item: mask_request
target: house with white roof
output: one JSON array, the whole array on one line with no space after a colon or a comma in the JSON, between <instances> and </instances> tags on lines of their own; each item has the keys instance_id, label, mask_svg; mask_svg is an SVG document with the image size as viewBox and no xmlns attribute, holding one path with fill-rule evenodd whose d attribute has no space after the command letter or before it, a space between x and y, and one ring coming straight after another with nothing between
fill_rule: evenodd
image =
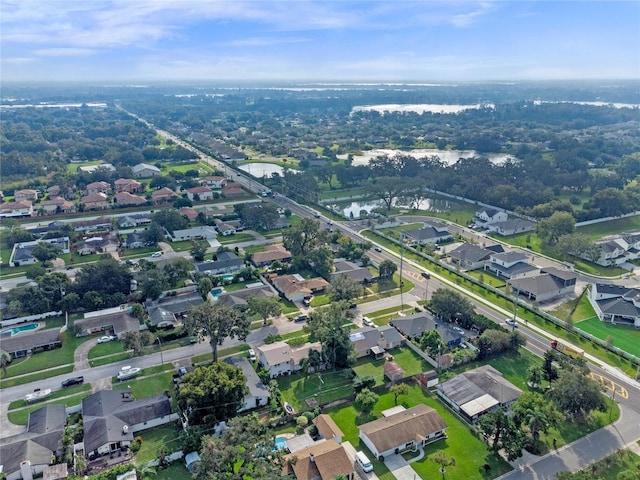
<instances>
[{"instance_id":1,"label":"house with white roof","mask_svg":"<svg viewBox=\"0 0 640 480\"><path fill-rule=\"evenodd\" d=\"M269 372L270 378L275 378L283 375L287 375L299 371L302 367L302 361L308 358L310 350L322 351L321 342L307 343L299 347L292 347L282 341L271 344L266 344L262 346L256 347L256 351L258 359L258 363Z\"/></svg>"},{"instance_id":2,"label":"house with white roof","mask_svg":"<svg viewBox=\"0 0 640 480\"><path fill-rule=\"evenodd\" d=\"M133 176L136 178L147 178L155 176L161 175L160 169L152 165L144 163L139 164L132 167Z\"/></svg>"}]
</instances>

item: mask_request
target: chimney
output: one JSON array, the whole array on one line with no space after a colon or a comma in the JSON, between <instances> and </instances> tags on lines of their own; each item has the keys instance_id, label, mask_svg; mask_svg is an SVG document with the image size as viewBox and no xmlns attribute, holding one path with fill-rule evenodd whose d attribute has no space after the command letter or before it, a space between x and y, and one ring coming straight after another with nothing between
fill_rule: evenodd
<instances>
[{"instance_id":1,"label":"chimney","mask_svg":"<svg viewBox=\"0 0 640 480\"><path fill-rule=\"evenodd\" d=\"M127 435L129 429L128 425L124 424L126 425L123 425L122 430L123 435Z\"/></svg>"},{"instance_id":2,"label":"chimney","mask_svg":"<svg viewBox=\"0 0 640 480\"><path fill-rule=\"evenodd\" d=\"M21 476L23 480L33 480L33 474L30 461L29 460L25 460L20 463L20 470Z\"/></svg>"},{"instance_id":3,"label":"chimney","mask_svg":"<svg viewBox=\"0 0 640 480\"><path fill-rule=\"evenodd\" d=\"M311 454L310 452L309 459L311 463L315 463L315 458L312 452Z\"/></svg>"}]
</instances>

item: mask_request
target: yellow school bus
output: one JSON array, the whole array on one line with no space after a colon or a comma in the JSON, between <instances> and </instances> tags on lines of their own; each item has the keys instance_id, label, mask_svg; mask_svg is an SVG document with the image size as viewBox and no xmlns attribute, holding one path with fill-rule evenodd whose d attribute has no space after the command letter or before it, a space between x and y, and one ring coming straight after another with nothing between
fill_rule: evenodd
<instances>
[{"instance_id":1,"label":"yellow school bus","mask_svg":"<svg viewBox=\"0 0 640 480\"><path fill-rule=\"evenodd\" d=\"M564 354L572 357L578 359L584 359L584 352L582 349L568 345L556 339L551 342L551 347L556 350Z\"/></svg>"}]
</instances>

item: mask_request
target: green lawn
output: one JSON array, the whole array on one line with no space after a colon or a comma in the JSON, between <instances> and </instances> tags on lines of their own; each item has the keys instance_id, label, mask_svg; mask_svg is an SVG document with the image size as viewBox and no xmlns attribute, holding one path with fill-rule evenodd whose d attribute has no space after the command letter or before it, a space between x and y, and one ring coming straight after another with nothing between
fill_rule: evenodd
<instances>
[{"instance_id":1,"label":"green lawn","mask_svg":"<svg viewBox=\"0 0 640 480\"><path fill-rule=\"evenodd\" d=\"M89 350L88 359L94 359L100 357L117 353L120 353L124 351L124 343L119 341L105 342L107 343L98 344Z\"/></svg>"},{"instance_id":2,"label":"green lawn","mask_svg":"<svg viewBox=\"0 0 640 480\"><path fill-rule=\"evenodd\" d=\"M128 352L122 352L122 353L96 358L89 361L90 367L95 367L117 362L131 358L132 353Z\"/></svg>"},{"instance_id":3,"label":"green lawn","mask_svg":"<svg viewBox=\"0 0 640 480\"><path fill-rule=\"evenodd\" d=\"M173 463L165 469L157 469L156 474L145 477L141 480L173 480L186 479L191 478L191 475L186 468L184 461L180 460Z\"/></svg>"},{"instance_id":4,"label":"green lawn","mask_svg":"<svg viewBox=\"0 0 640 480\"><path fill-rule=\"evenodd\" d=\"M393 356L395 362L401 366L405 372L405 376L409 376L433 369L433 367L421 358L408 347L400 347L386 351ZM357 360L356 366L353 369L356 374L361 377L369 375L373 376L376 380L376 385L381 385L388 381L384 379L383 367L386 359L374 360L367 356Z\"/></svg>"},{"instance_id":5,"label":"green lawn","mask_svg":"<svg viewBox=\"0 0 640 480\"><path fill-rule=\"evenodd\" d=\"M614 340L612 345L640 358L640 331L632 326L622 325L612 325L611 323L603 322L594 316L588 319L580 321L575 323L575 327L580 329L605 341L610 337Z\"/></svg>"},{"instance_id":6,"label":"green lawn","mask_svg":"<svg viewBox=\"0 0 640 480\"><path fill-rule=\"evenodd\" d=\"M67 396L71 396L77 393L84 392L91 390L91 385L87 384L84 384L73 387L71 387L56 391L53 391L50 396L43 400L49 402L54 399L63 397ZM39 405L45 402L39 402L32 404L27 403L26 401L21 399L22 400L16 400L10 403L8 409L11 410L27 407L35 405Z\"/></svg>"},{"instance_id":7,"label":"green lawn","mask_svg":"<svg viewBox=\"0 0 640 480\"><path fill-rule=\"evenodd\" d=\"M130 388L134 397L140 399L162 394L166 391L173 393L173 382L172 380L173 372L163 373L164 374L155 375L144 378L126 380L113 385L113 389L126 389Z\"/></svg>"},{"instance_id":8,"label":"green lawn","mask_svg":"<svg viewBox=\"0 0 640 480\"><path fill-rule=\"evenodd\" d=\"M47 405L55 405L62 404L68 407L78 405L81 403L82 399L88 396L89 392L49 402L38 403L26 408L13 410L8 412L8 418L11 423L18 425L27 425L29 414L33 411L37 410Z\"/></svg>"},{"instance_id":9,"label":"green lawn","mask_svg":"<svg viewBox=\"0 0 640 480\"><path fill-rule=\"evenodd\" d=\"M6 378L0 381L0 389L33 382L55 376L71 373L74 367L73 365L68 365L62 367L56 368L18 377Z\"/></svg>"},{"instance_id":10,"label":"green lawn","mask_svg":"<svg viewBox=\"0 0 640 480\"><path fill-rule=\"evenodd\" d=\"M600 239L604 236L615 234L631 230L640 229L640 216L635 216L616 219L610 221L593 224L577 228L576 231L585 235L594 240Z\"/></svg>"},{"instance_id":11,"label":"green lawn","mask_svg":"<svg viewBox=\"0 0 640 480\"><path fill-rule=\"evenodd\" d=\"M226 236L220 235L215 238L223 245L229 244L233 244L243 242L251 241L256 240L254 236L248 233L234 233L236 234Z\"/></svg>"},{"instance_id":12,"label":"green lawn","mask_svg":"<svg viewBox=\"0 0 640 480\"><path fill-rule=\"evenodd\" d=\"M624 478L640 478L638 474L638 465L640 465L640 456L629 450L620 450L615 453L598 462L595 463L584 469L574 473L567 477L568 480L616 479L620 473L627 471L637 475Z\"/></svg>"},{"instance_id":13,"label":"green lawn","mask_svg":"<svg viewBox=\"0 0 640 480\"><path fill-rule=\"evenodd\" d=\"M278 382L282 393L283 399L291 403L298 413L299 412L311 409L304 401L316 396L318 402L324 404L345 397L353 393L351 368L339 371L329 371L320 373L320 379L318 374L305 375L298 373L278 378Z\"/></svg>"},{"instance_id":14,"label":"green lawn","mask_svg":"<svg viewBox=\"0 0 640 480\"><path fill-rule=\"evenodd\" d=\"M141 447L135 458L135 464L141 464L146 463L157 458L157 453L159 445L166 445L169 451L172 452L180 450L179 437L179 433L174 425L171 424L149 430L141 433L142 441Z\"/></svg>"},{"instance_id":15,"label":"green lawn","mask_svg":"<svg viewBox=\"0 0 640 480\"><path fill-rule=\"evenodd\" d=\"M429 394L425 394L419 386L410 386L408 395L399 397L399 403L408 408L421 404L425 404L437 410L447 424L447 432L448 438L430 445L425 448L426 457L422 460L410 464L422 478L436 479L441 477L435 464L429 460L428 456L439 450L443 450L457 460L457 466L448 468L449 478L471 479L494 478L511 470L510 466L498 456L490 453L485 443L472 435L468 428L451 413L443 407L441 403ZM392 394L386 393L380 396L371 418L363 418L353 404L339 406L327 411L342 430L346 439L358 450L363 450L374 463L374 470L381 480L390 480L394 478L383 463L376 460L364 444L360 442L357 426L381 417L381 411L394 406L394 399ZM491 467L489 474L485 477L482 467L487 462Z\"/></svg>"}]
</instances>

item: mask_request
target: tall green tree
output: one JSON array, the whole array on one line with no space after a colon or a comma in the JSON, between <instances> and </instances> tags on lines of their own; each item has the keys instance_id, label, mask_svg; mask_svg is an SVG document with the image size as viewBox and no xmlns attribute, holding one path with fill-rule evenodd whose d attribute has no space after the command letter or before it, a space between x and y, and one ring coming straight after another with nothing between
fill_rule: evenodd
<instances>
[{"instance_id":1,"label":"tall green tree","mask_svg":"<svg viewBox=\"0 0 640 480\"><path fill-rule=\"evenodd\" d=\"M394 405L398 405L398 397L401 395L407 395L409 391L408 385L405 383L397 383L399 384L395 384L390 387L390 391L394 396Z\"/></svg>"},{"instance_id":2,"label":"tall green tree","mask_svg":"<svg viewBox=\"0 0 640 480\"><path fill-rule=\"evenodd\" d=\"M309 319L304 327L305 332L310 333L310 341L320 341L322 345L322 356L324 360L336 368L346 368L352 366L355 361L355 353L353 345L349 337L349 330L346 324L350 322L349 313L342 303L334 304L320 311L317 310L311 313Z\"/></svg>"},{"instance_id":3,"label":"tall green tree","mask_svg":"<svg viewBox=\"0 0 640 480\"><path fill-rule=\"evenodd\" d=\"M392 278L394 273L396 272L398 268L397 264L390 260L383 260L379 266L379 277L384 280L388 280Z\"/></svg>"},{"instance_id":4,"label":"tall green tree","mask_svg":"<svg viewBox=\"0 0 640 480\"><path fill-rule=\"evenodd\" d=\"M58 246L54 244L46 242L38 242L32 250L32 254L37 260L41 262L43 266L49 261L54 259L58 257L62 254L62 249Z\"/></svg>"},{"instance_id":5,"label":"tall green tree","mask_svg":"<svg viewBox=\"0 0 640 480\"><path fill-rule=\"evenodd\" d=\"M190 253L195 261L200 262L204 261L205 256L206 252L206 247L204 243L198 241L194 241L190 250Z\"/></svg>"},{"instance_id":6,"label":"tall green tree","mask_svg":"<svg viewBox=\"0 0 640 480\"><path fill-rule=\"evenodd\" d=\"M442 479L445 480L446 467L453 466L457 465L455 459L442 450L440 450L435 453L429 457L431 461L440 466L439 470L442 475Z\"/></svg>"},{"instance_id":7,"label":"tall green tree","mask_svg":"<svg viewBox=\"0 0 640 480\"><path fill-rule=\"evenodd\" d=\"M304 257L312 250L319 246L324 238L324 232L320 230L320 222L316 220L308 218L303 218L299 223L293 226L283 233L283 243L285 248L295 257L300 256Z\"/></svg>"},{"instance_id":8,"label":"tall green tree","mask_svg":"<svg viewBox=\"0 0 640 480\"><path fill-rule=\"evenodd\" d=\"M329 295L333 301L343 301L341 300L349 301L357 297L362 287L360 283L346 275L336 275L331 280L331 284L329 288Z\"/></svg>"},{"instance_id":9,"label":"tall green tree","mask_svg":"<svg viewBox=\"0 0 640 480\"><path fill-rule=\"evenodd\" d=\"M373 410L379 398L378 395L367 388L363 388L356 396L355 403L359 408L361 412L364 416L368 416Z\"/></svg>"},{"instance_id":10,"label":"tall green tree","mask_svg":"<svg viewBox=\"0 0 640 480\"><path fill-rule=\"evenodd\" d=\"M241 369L230 364L217 361L209 365L195 368L192 372L186 374L182 377L176 399L181 411L186 415L191 425L200 425L204 424L212 427L235 416L237 412L244 404L244 397L248 392L247 381Z\"/></svg>"},{"instance_id":11,"label":"tall green tree","mask_svg":"<svg viewBox=\"0 0 640 480\"><path fill-rule=\"evenodd\" d=\"M431 311L439 318L446 321L457 319L461 321L465 324L473 319L474 309L470 301L459 293L453 290L446 288L437 288L431 295L431 299L428 306Z\"/></svg>"},{"instance_id":12,"label":"tall green tree","mask_svg":"<svg viewBox=\"0 0 640 480\"><path fill-rule=\"evenodd\" d=\"M575 218L570 213L562 211L557 211L550 216L550 217L540 220L537 227L538 235L546 240L550 244L555 244L562 235L572 234L575 229Z\"/></svg>"},{"instance_id":13,"label":"tall green tree","mask_svg":"<svg viewBox=\"0 0 640 480\"><path fill-rule=\"evenodd\" d=\"M547 396L555 403L557 407L566 417L579 421L584 420L592 411L597 410L605 411L606 407L606 398L602 392L599 384L586 375L574 369L563 369L561 372L557 381L553 383L552 388L548 391Z\"/></svg>"},{"instance_id":14,"label":"tall green tree","mask_svg":"<svg viewBox=\"0 0 640 480\"><path fill-rule=\"evenodd\" d=\"M215 363L218 359L218 346L223 344L224 340L229 337L238 339L244 341L249 333L250 322L243 313L233 308L223 304L215 304L205 303L201 305L190 307L187 317L184 321L185 327L191 332L204 337L209 337L209 341L213 354L213 360Z\"/></svg>"},{"instance_id":15,"label":"tall green tree","mask_svg":"<svg viewBox=\"0 0 640 480\"><path fill-rule=\"evenodd\" d=\"M250 310L259 314L263 321L263 325L267 325L268 318L274 316L279 316L282 312L282 307L277 298L275 297L268 297L264 298L253 295L246 299Z\"/></svg>"}]
</instances>

